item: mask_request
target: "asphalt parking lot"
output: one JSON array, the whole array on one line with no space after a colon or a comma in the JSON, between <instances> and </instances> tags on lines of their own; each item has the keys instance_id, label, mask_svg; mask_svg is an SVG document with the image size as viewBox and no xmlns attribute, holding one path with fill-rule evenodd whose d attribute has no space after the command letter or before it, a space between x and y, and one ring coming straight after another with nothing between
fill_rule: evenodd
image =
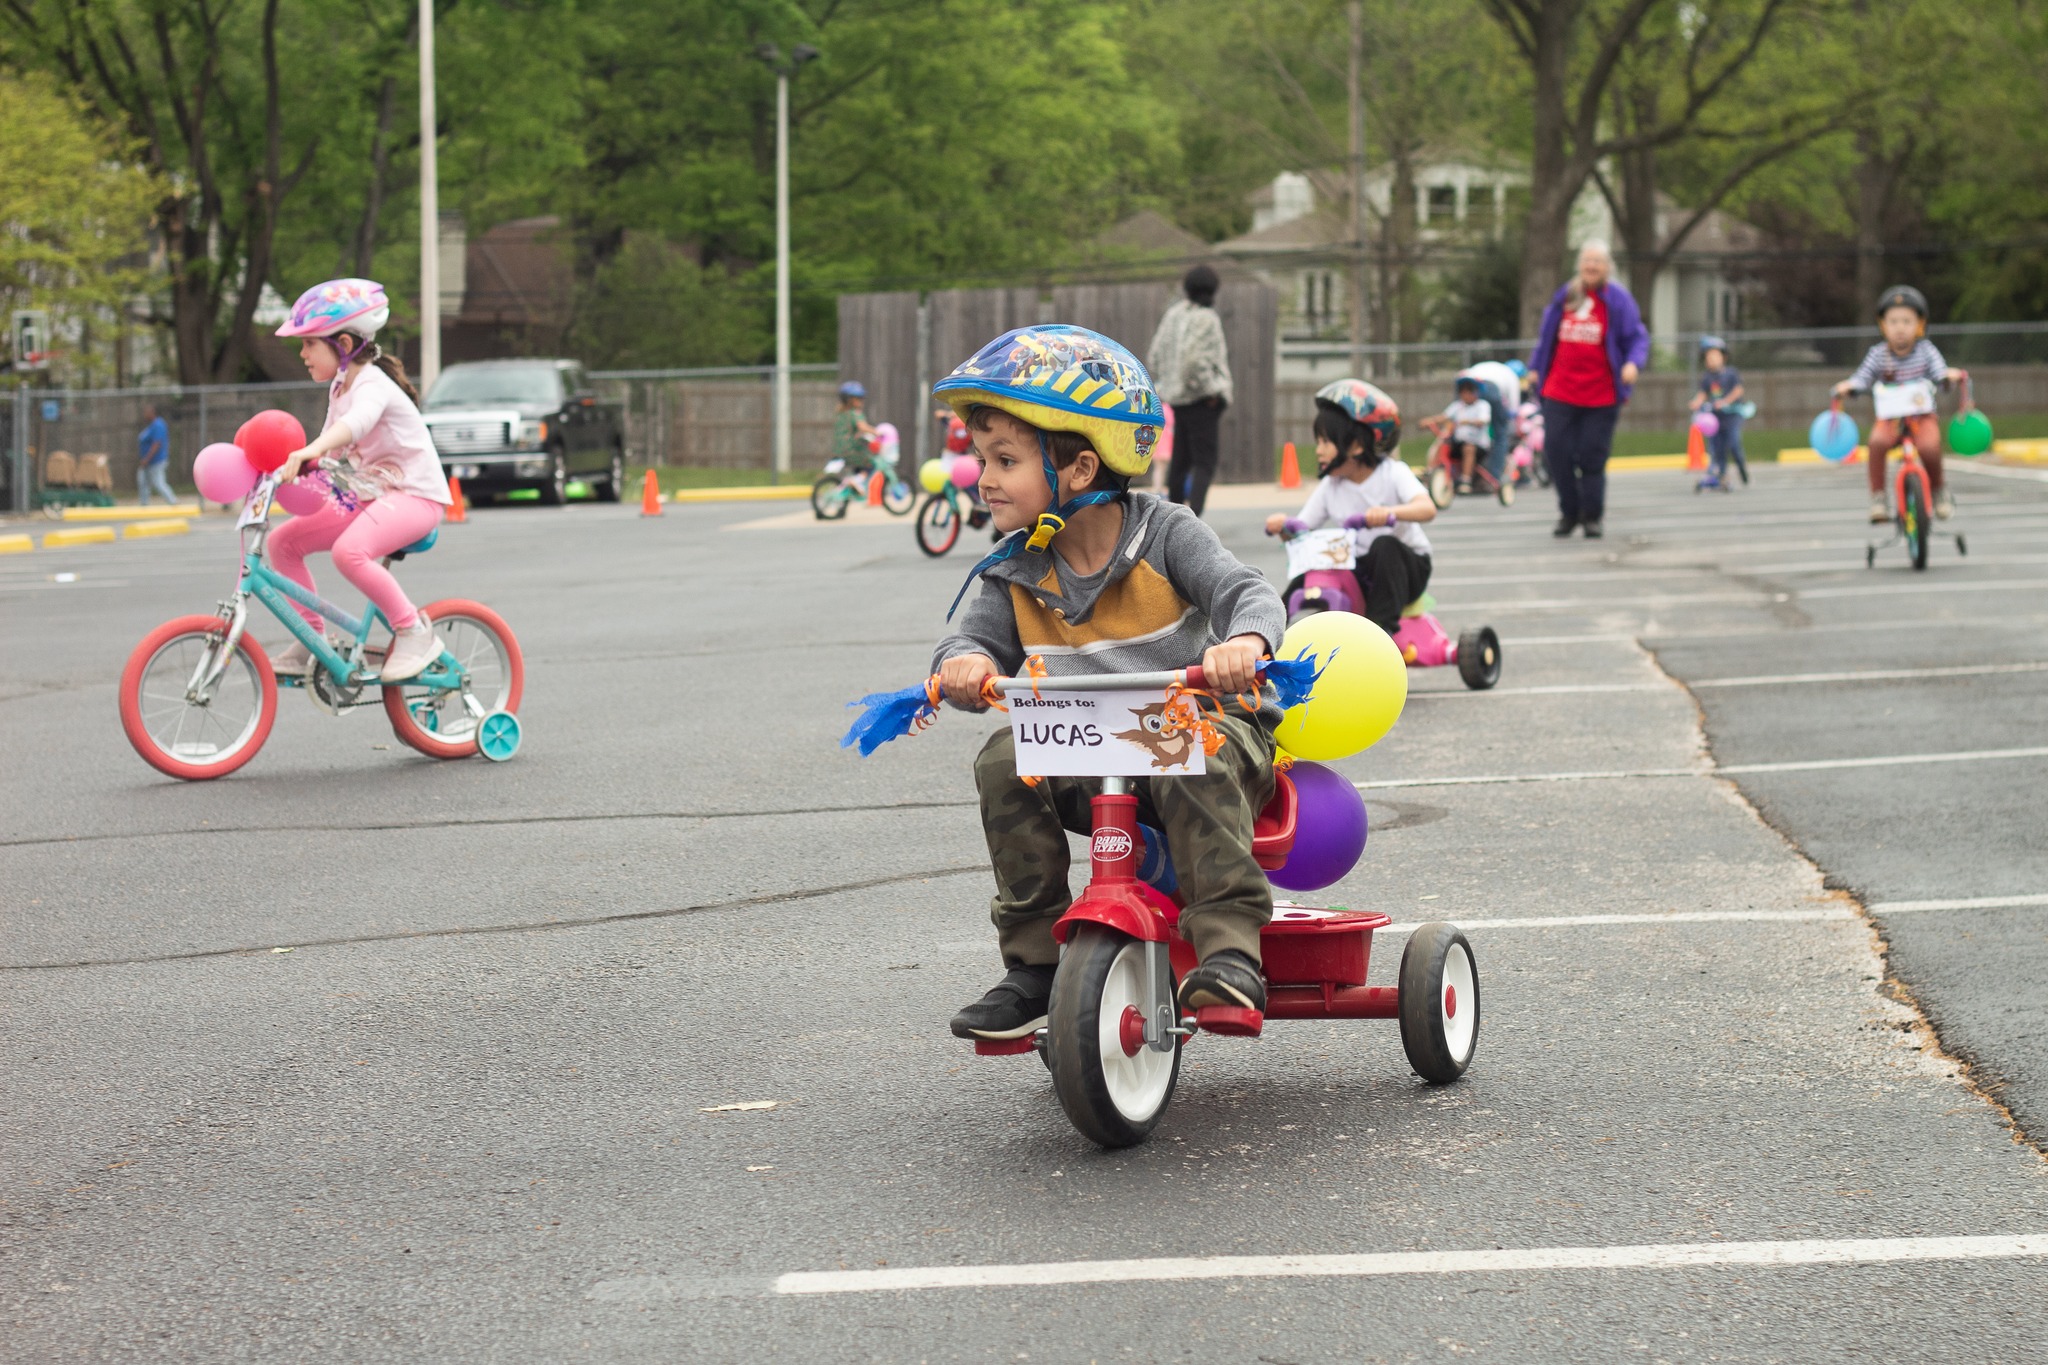
<instances>
[{"instance_id":1,"label":"asphalt parking lot","mask_svg":"<svg viewBox=\"0 0 2048 1365\"><path fill-rule=\"evenodd\" d=\"M1681 473L1618 475L1604 542L1553 542L1545 500L1456 507L1431 527L1445 625L1493 624L1506 642L1501 688L1469 695L1449 668L1420 672L1394 734L1341 769L1364 787L1374 829L1362 864L1321 900L1468 925L1487 1013L1468 1077L1435 1091L1410 1076L1391 1023L1277 1023L1258 1041L1197 1039L1154 1139L1104 1154L1071 1132L1035 1060L972 1057L944 1023L998 975L969 764L989 722L957 715L864 761L836 748L851 697L917 680L973 547L928 562L903 521L815 526L765 505L483 510L402 571L416 597L474 596L505 614L527 653L526 746L511 764L433 763L402 747L377 709L331 718L291 695L263 753L230 779L184 786L144 767L120 733L114 687L127 652L158 621L210 607L231 584L234 541L219 518L189 536L0 560L0 745L10 777L1 791L0 1341L20 1360L1612 1360L2033 1359L2048 1334L2048 830L2043 827L2048 485L2018 473L1956 476L1969 557L1942 543L1922 575L1895 550L1866 570L1860 472L1766 467L1742 493L1695 496ZM1278 577L1283 557L1257 530L1275 495L1231 489L1209 517L1237 553ZM1382 935L1372 980L1390 981L1401 937Z\"/></svg>"}]
</instances>

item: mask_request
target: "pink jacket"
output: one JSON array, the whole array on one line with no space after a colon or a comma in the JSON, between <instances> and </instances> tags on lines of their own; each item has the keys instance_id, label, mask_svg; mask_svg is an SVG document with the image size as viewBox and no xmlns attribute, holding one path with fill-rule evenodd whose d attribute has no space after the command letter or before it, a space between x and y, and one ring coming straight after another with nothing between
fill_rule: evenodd
<instances>
[{"instance_id":1,"label":"pink jacket","mask_svg":"<svg viewBox=\"0 0 2048 1365\"><path fill-rule=\"evenodd\" d=\"M346 376L339 376L331 387L326 429L344 423L352 442L341 450L351 464L390 491L408 493L445 506L453 502L433 441L416 406L384 371L371 364L352 368L353 380L344 392L341 386Z\"/></svg>"}]
</instances>

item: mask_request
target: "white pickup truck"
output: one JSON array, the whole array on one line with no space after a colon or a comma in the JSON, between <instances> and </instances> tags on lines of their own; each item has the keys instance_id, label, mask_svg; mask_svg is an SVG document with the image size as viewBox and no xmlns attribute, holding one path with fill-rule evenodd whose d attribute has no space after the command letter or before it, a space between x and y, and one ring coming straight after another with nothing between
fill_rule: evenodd
<instances>
[{"instance_id":1,"label":"white pickup truck","mask_svg":"<svg viewBox=\"0 0 2048 1365\"><path fill-rule=\"evenodd\" d=\"M541 502L556 505L566 502L571 481L585 481L601 500L618 502L625 488L623 433L614 408L599 401L581 365L571 360L523 358L460 363L442 370L421 408L446 473L460 480L466 500L487 500L519 488L537 489Z\"/></svg>"}]
</instances>

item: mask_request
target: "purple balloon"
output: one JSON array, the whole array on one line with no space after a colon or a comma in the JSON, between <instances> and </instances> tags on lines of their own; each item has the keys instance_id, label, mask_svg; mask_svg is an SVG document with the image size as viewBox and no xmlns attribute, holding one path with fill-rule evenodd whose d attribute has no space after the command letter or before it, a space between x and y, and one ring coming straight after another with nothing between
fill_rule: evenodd
<instances>
[{"instance_id":1,"label":"purple balloon","mask_svg":"<svg viewBox=\"0 0 2048 1365\"><path fill-rule=\"evenodd\" d=\"M328 500L329 486L323 474L316 472L307 474L296 480L278 485L275 495L275 503L294 516L312 515L323 509Z\"/></svg>"},{"instance_id":2,"label":"purple balloon","mask_svg":"<svg viewBox=\"0 0 2048 1365\"><path fill-rule=\"evenodd\" d=\"M1720 423L1717 415L1711 411L1702 409L1693 416L1691 425L1705 436L1711 437L1717 434Z\"/></svg>"},{"instance_id":3,"label":"purple balloon","mask_svg":"<svg viewBox=\"0 0 2048 1365\"><path fill-rule=\"evenodd\" d=\"M1336 883L1356 865L1366 845L1368 830L1367 812L1362 796L1350 781L1323 764L1297 759L1287 773L1296 787L1299 805L1296 836L1286 864L1268 874L1271 882L1282 889L1302 892L1318 890Z\"/></svg>"}]
</instances>

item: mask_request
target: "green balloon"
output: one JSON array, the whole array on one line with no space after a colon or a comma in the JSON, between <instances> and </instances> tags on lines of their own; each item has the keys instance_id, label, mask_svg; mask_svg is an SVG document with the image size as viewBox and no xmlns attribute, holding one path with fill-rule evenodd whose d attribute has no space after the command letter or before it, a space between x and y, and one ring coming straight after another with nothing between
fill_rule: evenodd
<instances>
[{"instance_id":1,"label":"green balloon","mask_svg":"<svg viewBox=\"0 0 2048 1365\"><path fill-rule=\"evenodd\" d=\"M1979 408L1957 413L1948 426L1948 444L1954 453L1964 456L1975 456L1988 451L1993 444L1994 436L1992 424Z\"/></svg>"}]
</instances>

